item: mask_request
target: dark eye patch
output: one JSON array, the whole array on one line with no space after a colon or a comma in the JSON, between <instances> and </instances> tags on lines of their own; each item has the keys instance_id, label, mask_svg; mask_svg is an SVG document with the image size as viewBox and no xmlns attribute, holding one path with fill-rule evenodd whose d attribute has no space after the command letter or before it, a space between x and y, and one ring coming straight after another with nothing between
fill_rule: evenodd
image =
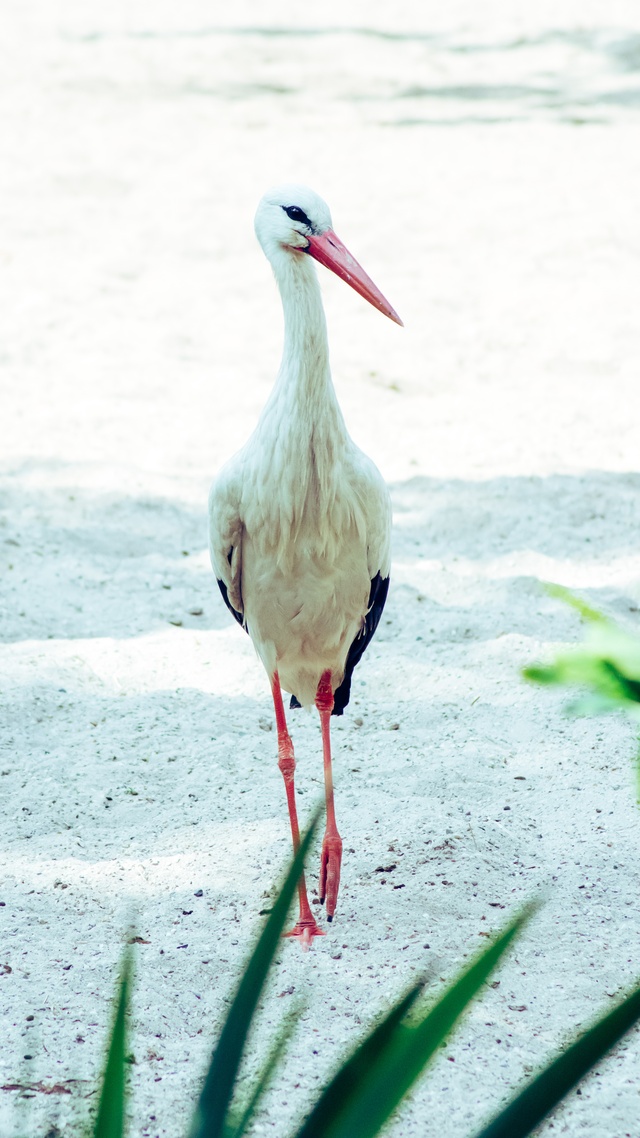
<instances>
[{"instance_id":1,"label":"dark eye patch","mask_svg":"<svg viewBox=\"0 0 640 1138\"><path fill-rule=\"evenodd\" d=\"M287 215L291 220L300 222L311 229L313 228L311 222L306 214L300 207L294 206L287 206L289 207L281 206Z\"/></svg>"}]
</instances>

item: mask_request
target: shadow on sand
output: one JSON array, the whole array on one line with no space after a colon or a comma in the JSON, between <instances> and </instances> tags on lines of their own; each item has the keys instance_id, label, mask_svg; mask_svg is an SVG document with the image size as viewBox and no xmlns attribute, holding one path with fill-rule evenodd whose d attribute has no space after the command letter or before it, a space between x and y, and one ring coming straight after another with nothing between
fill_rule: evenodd
<instances>
[{"instance_id":1,"label":"shadow on sand","mask_svg":"<svg viewBox=\"0 0 640 1138\"><path fill-rule=\"evenodd\" d=\"M25 487L23 477L46 473L46 466L35 461L16 470L5 470L3 481L4 512L0 522L0 544L4 566L5 615L2 637L5 642L33 639L136 636L174 624L196 628L226 628L230 621L217 591L208 562L206 502L199 509L176 498L95 493L74 482L77 475L70 467L68 481L56 466L56 487L46 490ZM640 474L594 471L581 474L540 477L503 477L476 482L419 477L392 486L395 525L394 556L405 563L465 559L480 564L520 552L532 550L550 559L598 563L636 554L637 519L640 511Z\"/></svg>"}]
</instances>

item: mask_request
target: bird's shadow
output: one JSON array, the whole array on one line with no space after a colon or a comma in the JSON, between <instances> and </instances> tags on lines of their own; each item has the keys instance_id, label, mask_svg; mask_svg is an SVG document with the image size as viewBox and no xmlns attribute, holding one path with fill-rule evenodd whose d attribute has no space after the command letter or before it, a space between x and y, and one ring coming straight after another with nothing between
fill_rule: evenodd
<instances>
[{"instance_id":1,"label":"bird's shadow","mask_svg":"<svg viewBox=\"0 0 640 1138\"><path fill-rule=\"evenodd\" d=\"M0 520L4 604L3 641L104 637L131 638L173 625L178 628L223 629L231 625L210 571L207 549L206 491L199 506L176 497L97 492L80 479L76 467L56 463L55 478L47 488L48 465L34 460L17 468L5 467L1 477L3 511ZM403 589L420 595L426 572L468 565L467 576L491 576L503 589L522 576L523 555L536 554L540 577L553 578L554 567L575 560L584 564L610 566L612 560L635 554L637 520L640 504L640 473L593 471L584 473L541 476L503 476L484 481L417 477L391 486L394 516L392 588L385 620L402 621L409 618L399 602ZM435 608L449 605L435 591L431 601ZM387 636L384 621L377 639Z\"/></svg>"},{"instance_id":2,"label":"bird's shadow","mask_svg":"<svg viewBox=\"0 0 640 1138\"><path fill-rule=\"evenodd\" d=\"M634 525L640 493L640 475L594 472L541 478L503 477L484 482L417 478L392 486L395 515L395 583L378 633L355 675L350 713L334 727L336 778L347 848L340 916L341 939L360 926L350 918L384 893L384 920L407 922L403 877L385 884L376 867L389 863L390 840L400 835L406 881L437 917L449 917L450 895L438 885L447 856L440 837L452 833L460 868L459 905L470 904L467 881L479 881L478 854L493 860L484 873L487 889L504 880L506 860L516 851L526 866L558 865L553 824L549 828L547 861L541 859L540 798L504 804L506 764L511 795L557 765L557 740L548 738L548 716L539 714L539 696L517 679L528 649L517 636L511 650L486 644L505 632L560 639L577 633L575 615L561 608L546 625L532 600L536 583L518 569L517 556L533 551L553 561L609 565L635 551ZM143 887L145 928L182 928L201 886L225 936L249 931L290 843L267 684L253 689L245 674L221 691L185 663L188 687L153 674L153 648L142 652L143 679L124 662L119 676L91 672L91 655L62 643L48 656L38 643L6 652L12 672L5 693L5 716L11 725L1 781L7 808L1 849L14 863L6 899L54 925L64 904L76 923L79 904L92 922L106 895L117 922L117 900ZM249 654L251 646L226 613L205 558L206 512L174 497L100 494L78 483L74 468L56 470L56 488L42 493L43 467L5 471L2 542L10 603L8 641L109 637L125 641L167 626L169 596L176 620L200 606L195 626L219 629ZM289 719L297 753L302 817L323 788L318 718L298 712ZM195 975L210 935L209 912L189 936ZM575 774L553 789L563 820L571 816ZM586 755L594 746L594 726L590 721L571 727ZM613 724L608 733L608 749L628 750L624 726ZM613 773L599 774L613 817ZM468 604L468 583L484 574L484 586ZM110 659L125 656L127 643L104 648ZM464 810L475 783L473 830ZM222 939L210 956L234 959ZM505 559L503 577L485 576L498 560ZM317 884L317 850L308 878ZM34 897L25 903L25 880ZM171 675L181 672L178 654Z\"/></svg>"}]
</instances>

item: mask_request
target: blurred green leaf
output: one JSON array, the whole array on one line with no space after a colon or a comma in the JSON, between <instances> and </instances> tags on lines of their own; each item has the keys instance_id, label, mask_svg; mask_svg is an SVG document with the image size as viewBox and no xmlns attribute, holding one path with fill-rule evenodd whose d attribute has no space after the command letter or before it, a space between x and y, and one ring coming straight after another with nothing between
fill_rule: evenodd
<instances>
[{"instance_id":1,"label":"blurred green leaf","mask_svg":"<svg viewBox=\"0 0 640 1138\"><path fill-rule=\"evenodd\" d=\"M588 623L584 642L579 646L559 653L549 665L538 664L524 668L523 675L530 681L542 684L585 687L591 690L591 696L579 699L571 709L591 714L623 707L633 718L640 719L640 638L627 632L571 594L568 590L555 586L548 590L578 610Z\"/></svg>"},{"instance_id":2,"label":"blurred green leaf","mask_svg":"<svg viewBox=\"0 0 640 1138\"><path fill-rule=\"evenodd\" d=\"M132 968L131 951L126 949L122 966L119 997L111 1034L94 1132L94 1138L122 1138L124 1131L125 1105L125 1068L126 1024Z\"/></svg>"},{"instance_id":3,"label":"blurred green leaf","mask_svg":"<svg viewBox=\"0 0 640 1138\"><path fill-rule=\"evenodd\" d=\"M514 921L460 976L430 1011L409 1021L400 1014L412 1003L417 993L414 988L392 1011L385 1021L365 1041L336 1075L295 1138L374 1138L405 1096L429 1060L437 1050L530 915L531 907Z\"/></svg>"},{"instance_id":4,"label":"blurred green leaf","mask_svg":"<svg viewBox=\"0 0 640 1138\"><path fill-rule=\"evenodd\" d=\"M475 1138L525 1138L607 1052L640 1019L640 986L621 1004L597 1022L562 1054L545 1067L499 1115L477 1134Z\"/></svg>"},{"instance_id":5,"label":"blurred green leaf","mask_svg":"<svg viewBox=\"0 0 640 1138\"><path fill-rule=\"evenodd\" d=\"M318 807L290 867L278 896L256 946L247 963L218 1040L194 1116L191 1129L191 1138L222 1138L231 1123L227 1117L239 1068L247 1038L268 971L272 963L297 885L303 870L304 860L318 823L320 811Z\"/></svg>"},{"instance_id":6,"label":"blurred green leaf","mask_svg":"<svg viewBox=\"0 0 640 1138\"><path fill-rule=\"evenodd\" d=\"M385 1018L370 1034L338 1071L324 1092L298 1134L297 1138L312 1138L316 1135L327 1133L333 1123L339 1116L353 1088L358 1086L391 1041L399 1025L414 1004L424 985L420 982L410 989Z\"/></svg>"},{"instance_id":7,"label":"blurred green leaf","mask_svg":"<svg viewBox=\"0 0 640 1138\"><path fill-rule=\"evenodd\" d=\"M607 618L597 610L593 608L565 587L555 583L545 583L545 588L549 595L561 600L578 611L585 620L597 623L603 622L607 624Z\"/></svg>"},{"instance_id":8,"label":"blurred green leaf","mask_svg":"<svg viewBox=\"0 0 640 1138\"><path fill-rule=\"evenodd\" d=\"M225 1130L225 1138L240 1138L246 1131L283 1055L290 1038L304 1010L304 1005L300 1004L289 1013L283 1026L279 1032L260 1073L256 1080L253 1092L242 1113L236 1112L230 1115ZM239 1116L235 1119L235 1113Z\"/></svg>"}]
</instances>

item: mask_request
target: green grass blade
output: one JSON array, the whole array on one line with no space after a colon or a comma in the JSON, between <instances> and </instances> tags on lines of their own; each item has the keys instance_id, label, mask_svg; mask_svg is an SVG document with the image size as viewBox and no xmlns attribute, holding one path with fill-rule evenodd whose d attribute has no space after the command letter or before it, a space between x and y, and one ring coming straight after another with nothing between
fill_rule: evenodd
<instances>
[{"instance_id":1,"label":"green grass blade","mask_svg":"<svg viewBox=\"0 0 640 1138\"><path fill-rule=\"evenodd\" d=\"M346 1080L339 1073L295 1138L374 1138L394 1111L496 965L531 913L530 908L514 921L505 932L467 968L432 1009L417 1020L404 1024L397 1020L389 1033L377 1031L379 1046L372 1046L372 1036L362 1045L368 1049L368 1064L352 1064L352 1077ZM333 1087L330 1119L323 1118L323 1102ZM339 1083L340 1099L335 1092L335 1082Z\"/></svg>"},{"instance_id":2,"label":"green grass blade","mask_svg":"<svg viewBox=\"0 0 640 1138\"><path fill-rule=\"evenodd\" d=\"M304 860L316 828L320 812L318 808L294 858L273 908L256 946L243 971L242 977L218 1040L195 1113L191 1129L191 1138L222 1138L236 1078L248 1034L269 968L273 960L297 885L303 869Z\"/></svg>"},{"instance_id":3,"label":"green grass blade","mask_svg":"<svg viewBox=\"0 0 640 1138\"><path fill-rule=\"evenodd\" d=\"M124 1131L125 1107L125 1060L126 1038L126 1015L128 1006L132 964L130 951L126 951L123 962L118 1003L112 1029L95 1127L93 1132L94 1138L122 1138Z\"/></svg>"},{"instance_id":4,"label":"green grass blade","mask_svg":"<svg viewBox=\"0 0 640 1138\"><path fill-rule=\"evenodd\" d=\"M538 1074L514 1100L493 1120L477 1134L475 1138L525 1138L607 1052L640 1018L640 986L624 1002L598 1021L579 1039Z\"/></svg>"},{"instance_id":5,"label":"green grass blade","mask_svg":"<svg viewBox=\"0 0 640 1138\"><path fill-rule=\"evenodd\" d=\"M304 1010L305 1005L301 1004L288 1015L284 1024L280 1030L258 1077L252 1094L244 1110L237 1120L229 1123L225 1132L225 1138L242 1138L246 1131L282 1057L291 1036Z\"/></svg>"},{"instance_id":6,"label":"green grass blade","mask_svg":"<svg viewBox=\"0 0 640 1138\"><path fill-rule=\"evenodd\" d=\"M555 583L545 583L545 588L548 594L553 597L561 600L577 611L584 620L594 623L608 623L608 619L602 613L588 605L588 604L565 587Z\"/></svg>"},{"instance_id":7,"label":"green grass blade","mask_svg":"<svg viewBox=\"0 0 640 1138\"><path fill-rule=\"evenodd\" d=\"M371 1069L372 1065L385 1050L399 1025L414 1004L423 987L422 982L410 989L385 1018L369 1035L338 1071L323 1093L296 1138L312 1138L321 1133L325 1133L327 1129L338 1117L346 1102L350 1089L358 1084Z\"/></svg>"}]
</instances>

